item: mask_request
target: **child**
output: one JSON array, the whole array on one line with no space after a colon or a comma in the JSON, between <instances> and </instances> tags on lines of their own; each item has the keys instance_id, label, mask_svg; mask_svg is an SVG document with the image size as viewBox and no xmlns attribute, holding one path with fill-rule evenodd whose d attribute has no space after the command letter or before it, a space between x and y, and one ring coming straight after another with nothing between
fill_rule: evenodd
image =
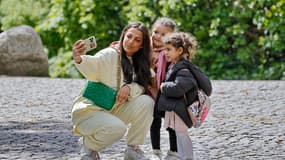
<instances>
[{"instance_id":1,"label":"child","mask_svg":"<svg viewBox=\"0 0 285 160\"><path fill-rule=\"evenodd\" d=\"M192 142L189 136L187 131L192 125L187 108L186 101L189 105L197 99L197 93L198 85L200 88L204 89L206 87L200 87L201 86L212 86L207 84L201 84L205 82L210 84L210 80L206 76L207 80L203 81L201 78L205 77L203 73L195 66L190 62L193 58L195 54L197 43L196 39L192 35L182 32L177 32L167 35L163 40L165 47L165 55L167 60L170 64L165 78L165 82L161 83L159 93L157 99L157 106L159 110L165 111L165 119L164 124L166 128L170 128L174 129L177 137L178 154L180 160L193 160L193 149ZM201 76L195 77L188 68L193 68L200 71ZM206 90L211 90L211 88L206 88Z\"/></svg>"},{"instance_id":2,"label":"child","mask_svg":"<svg viewBox=\"0 0 285 160\"><path fill-rule=\"evenodd\" d=\"M165 35L174 31L176 26L175 22L171 19L166 17L162 17L162 18L157 19L154 23L152 27L152 32L151 36L152 44L152 67L155 72L156 76L155 82L153 82L154 84L153 98L156 99L157 93L157 86L160 86L161 82L164 80L167 67L166 66L166 61L165 57L163 53L164 45L162 41L162 39ZM160 135L161 123L161 119L164 115L164 111L158 111L156 106L154 109L154 118L150 131L151 140L153 151L153 153L161 159L162 157L162 153L160 149ZM165 159L178 159L177 150L176 137L175 133L173 129L168 129L169 134L170 148Z\"/></svg>"}]
</instances>

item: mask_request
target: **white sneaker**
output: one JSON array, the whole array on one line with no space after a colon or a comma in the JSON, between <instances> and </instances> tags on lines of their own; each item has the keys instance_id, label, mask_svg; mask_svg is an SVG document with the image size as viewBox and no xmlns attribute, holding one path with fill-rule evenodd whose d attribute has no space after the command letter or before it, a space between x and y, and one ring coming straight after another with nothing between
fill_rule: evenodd
<instances>
[{"instance_id":1,"label":"white sneaker","mask_svg":"<svg viewBox=\"0 0 285 160\"><path fill-rule=\"evenodd\" d=\"M149 160L149 158L147 158L142 150L137 146L128 146L126 150L125 149L125 153L124 160Z\"/></svg>"},{"instance_id":2,"label":"white sneaker","mask_svg":"<svg viewBox=\"0 0 285 160\"><path fill-rule=\"evenodd\" d=\"M88 155L84 155L82 156L81 156L80 160L92 160L94 159L90 156Z\"/></svg>"},{"instance_id":3,"label":"white sneaker","mask_svg":"<svg viewBox=\"0 0 285 160\"><path fill-rule=\"evenodd\" d=\"M81 160L100 160L100 157L98 152L96 151L94 151L86 147L83 143L83 137L80 137L78 140L78 144L80 148L80 150Z\"/></svg>"},{"instance_id":4,"label":"white sneaker","mask_svg":"<svg viewBox=\"0 0 285 160\"><path fill-rule=\"evenodd\" d=\"M169 150L167 153L166 158L165 156L164 160L179 160L179 156L177 152L174 152Z\"/></svg>"},{"instance_id":5,"label":"white sneaker","mask_svg":"<svg viewBox=\"0 0 285 160\"><path fill-rule=\"evenodd\" d=\"M153 154L154 154L156 159L159 158L157 159L162 160L163 155L161 151L162 150L157 149L153 149Z\"/></svg>"}]
</instances>

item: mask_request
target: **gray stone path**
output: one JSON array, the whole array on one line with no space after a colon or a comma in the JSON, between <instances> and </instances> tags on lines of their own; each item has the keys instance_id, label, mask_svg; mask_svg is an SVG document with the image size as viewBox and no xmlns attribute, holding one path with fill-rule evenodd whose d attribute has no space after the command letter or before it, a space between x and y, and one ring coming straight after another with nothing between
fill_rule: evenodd
<instances>
[{"instance_id":1,"label":"gray stone path","mask_svg":"<svg viewBox=\"0 0 285 160\"><path fill-rule=\"evenodd\" d=\"M235 160L246 159L250 160L254 159L261 160L285 160L285 81L213 81L212 108L206 121L200 129L190 129L189 132L193 141L194 149L195 159L200 160ZM70 114L72 102L79 92L85 81L81 79L56 79L28 77L0 77L0 160L17 160L44 159L61 160L69 159L74 160L79 159L77 141L77 137L72 132L72 127ZM122 160L125 146L125 138L100 152L101 156L104 160ZM162 149L165 154L168 148L168 140L166 132L162 129ZM151 147L148 135L147 143L142 147L151 158Z\"/></svg>"}]
</instances>

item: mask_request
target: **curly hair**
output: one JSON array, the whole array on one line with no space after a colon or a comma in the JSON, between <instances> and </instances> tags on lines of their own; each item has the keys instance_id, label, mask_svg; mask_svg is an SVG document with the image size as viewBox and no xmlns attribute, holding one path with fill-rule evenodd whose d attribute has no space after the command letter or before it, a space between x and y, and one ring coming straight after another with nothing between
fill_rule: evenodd
<instances>
[{"instance_id":1,"label":"curly hair","mask_svg":"<svg viewBox=\"0 0 285 160\"><path fill-rule=\"evenodd\" d=\"M184 32L174 32L167 35L163 38L163 42L166 44L170 44L176 48L182 47L183 49L183 54L184 58L190 61L194 59L196 52L196 48L197 50L198 43L196 39L192 34Z\"/></svg>"}]
</instances>

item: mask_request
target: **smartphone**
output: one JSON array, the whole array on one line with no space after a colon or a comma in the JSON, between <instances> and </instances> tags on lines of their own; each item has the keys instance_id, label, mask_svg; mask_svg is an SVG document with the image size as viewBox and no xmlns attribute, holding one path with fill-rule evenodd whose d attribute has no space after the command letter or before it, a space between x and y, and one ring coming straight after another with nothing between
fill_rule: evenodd
<instances>
[{"instance_id":1,"label":"smartphone","mask_svg":"<svg viewBox=\"0 0 285 160\"><path fill-rule=\"evenodd\" d=\"M86 45L86 53L96 48L97 46L95 36L92 36L84 40Z\"/></svg>"}]
</instances>

